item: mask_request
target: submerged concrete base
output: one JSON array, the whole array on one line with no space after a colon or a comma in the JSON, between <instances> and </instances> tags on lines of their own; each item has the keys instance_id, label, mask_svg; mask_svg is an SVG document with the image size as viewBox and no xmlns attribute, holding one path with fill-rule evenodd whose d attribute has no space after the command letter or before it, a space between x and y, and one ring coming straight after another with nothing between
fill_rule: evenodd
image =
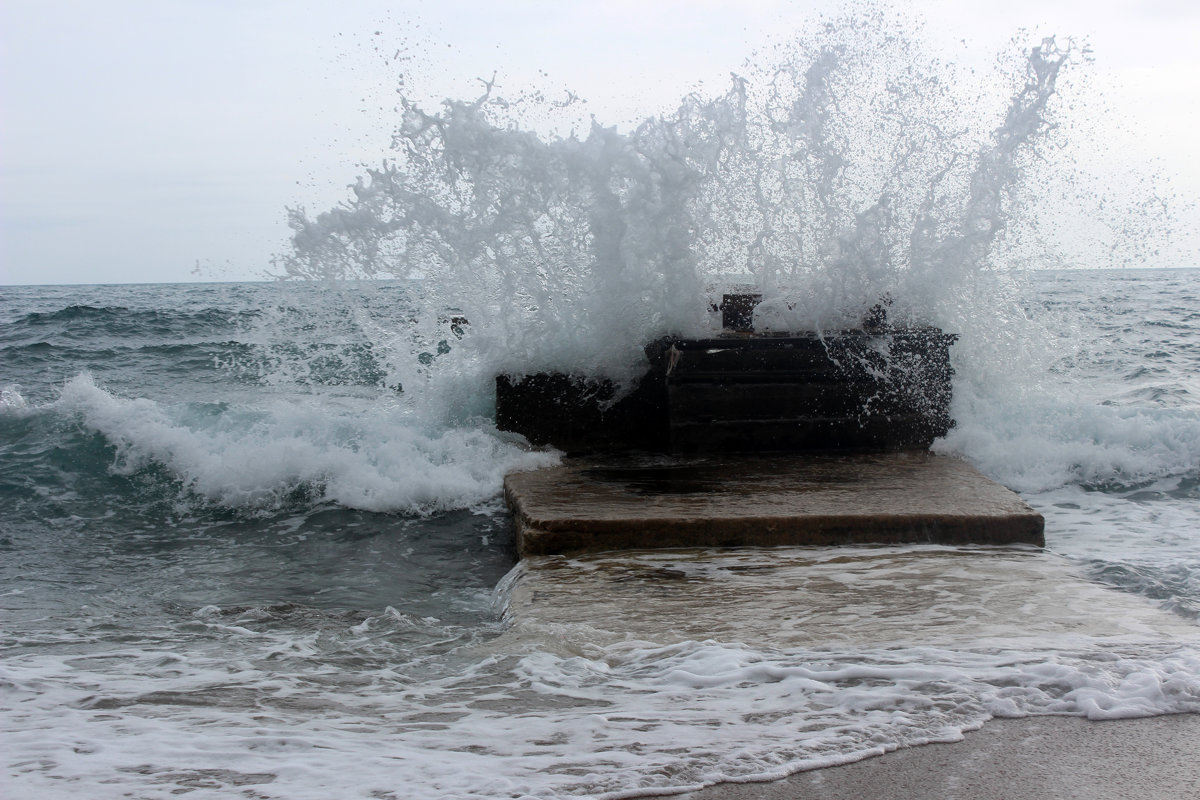
<instances>
[{"instance_id":1,"label":"submerged concrete base","mask_svg":"<svg viewBox=\"0 0 1200 800\"><path fill-rule=\"evenodd\" d=\"M509 638L535 638L539 648L573 653L635 639L660 646L703 641L734 642L769 651L800 648L893 647L981 648L1027 652L1099 642L1140 646L1148 640L1200 644L1200 628L1142 598L1086 580L1067 559L1040 549L958 546L862 546L854 547L641 550L526 558L508 579L504 593Z\"/></svg>"},{"instance_id":2,"label":"submerged concrete base","mask_svg":"<svg viewBox=\"0 0 1200 800\"><path fill-rule=\"evenodd\" d=\"M1200 644L1200 627L1147 599L1088 580L1071 561L1050 551L1024 547L867 547L653 550L526 558L504 583L506 631L483 645L487 655L538 652L590 665L579 673L621 674L634 662L665 689L679 676L711 677L718 693L747 685L771 685L783 677L763 665L874 664L881 658L904 668L887 678L869 672L861 674L863 684L929 680L946 664L991 663L987 677L1001 697L1009 687L1004 672L1046 676L1040 687L1057 698L1069 689L1056 677L1072 663L1096 677L1092 667L1129 658L1147 664L1122 678L1133 692L1187 692L1186 671L1141 684L1159 659L1187 658ZM908 800L1167 800L1200 796L1200 715L1106 722L1050 717L989 721L959 743L908 747L882 755L896 741L880 742L880 758L801 773L770 783L723 783L680 797L692 800L850 800L854 798L904 798ZM913 704L879 705L854 696L855 686L842 684L852 710L838 720L827 717L824 705L792 718L797 734L823 728L832 742L842 735L838 727L871 716L924 714L925 689L914 692ZM755 744L755 716L788 715L791 701L753 693L738 711L687 698L685 719L699 727L705 719L749 720L745 743ZM612 710L593 684L578 718L581 729ZM931 705L949 721L964 704L962 689L948 687ZM620 726L646 722L646 742L672 735L674 727L655 728L651 711L643 721L634 714L614 714ZM661 797L665 792L646 789L631 776L628 797ZM724 650L717 662L673 658L711 649ZM731 735L713 724L713 739L729 743ZM832 692L817 684L796 694ZM591 745L600 749L612 743L598 736Z\"/></svg>"},{"instance_id":3,"label":"submerged concrete base","mask_svg":"<svg viewBox=\"0 0 1200 800\"><path fill-rule=\"evenodd\" d=\"M521 556L654 548L819 545L862 543L1017 544L1044 545L1044 520L1015 494L987 478L961 460L917 451L876 454L802 454L762 457L580 459L556 467L509 474L505 480L505 497L514 517Z\"/></svg>"}]
</instances>

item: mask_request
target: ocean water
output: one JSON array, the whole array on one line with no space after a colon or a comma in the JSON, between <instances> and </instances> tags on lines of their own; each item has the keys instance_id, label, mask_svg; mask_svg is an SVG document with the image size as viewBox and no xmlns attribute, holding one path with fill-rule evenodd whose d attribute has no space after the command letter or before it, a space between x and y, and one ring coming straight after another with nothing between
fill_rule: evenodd
<instances>
[{"instance_id":1,"label":"ocean water","mask_svg":"<svg viewBox=\"0 0 1200 800\"><path fill-rule=\"evenodd\" d=\"M716 625L681 641L597 632L594 618L514 634L503 612L506 574L515 566L510 525L497 496L504 471L554 461L472 417L436 428L401 405L371 351L352 333L334 342L320 312L305 312L290 288L265 283L7 288L0 303L3 386L0 689L7 796L169 797L184 789L199 797L591 797L773 775L956 735L995 715L1062 713L1104 717L1200 711L1200 650L1173 639L1093 639L1049 631L1019 642L997 642L993 631L936 642L921 635L922 619L885 647L870 643L879 620L843 618L827 641L747 643L734 627ZM1127 616L1130 596L1200 634L1200 270L1080 271L1037 273L1029 282L1030 313L1055 319L1055 356L1039 383L988 397L965 381L955 405L956 428L936 449L958 454L1022 493L1047 519L1047 558L1098 586L1086 603ZM908 585L893 560L926 553L922 548L883 548L868 590ZM401 324L404 286L373 290L374 322ZM974 554L980 577L1018 585L1029 576L987 554ZM809 559L804 575L838 575L841 553L817 550L777 557ZM970 631L979 608L952 598L941 611Z\"/></svg>"},{"instance_id":2,"label":"ocean water","mask_svg":"<svg viewBox=\"0 0 1200 800\"><path fill-rule=\"evenodd\" d=\"M774 776L959 736L996 716L1070 714L1102 718L1200 712L1200 269L1065 269L1039 228L1051 174L1066 175L1057 79L1075 66L1077 49L1047 40L1018 54L986 92L878 18L829 27L762 57L721 96L686 98L677 110L624 131L595 122L567 135L521 127L526 107L491 94L428 111L402 97L392 149L356 182L346 203L316 216L293 210L294 240L263 283L5 287L0 298L0 785L9 797L486 798L627 797ZM719 588L774 559L788 580L924 600L807 628L780 611L780 629L807 631L805 638L717 623L700 595L670 632L651 619L626 632L611 614L521 616L524 585L499 492L506 471L555 463L561 456L494 429L492 382L498 372L553 367L621 380L638 373L642 344L663 333L708 330L707 292L725 282L753 283L764 292L760 326L825 331L851 324L881 300L897 322L933 323L957 334L952 428L934 450L964 458L1046 515L1046 551L903 547L639 556L617 567L652 598L681 579ZM1077 630L1030 622L1018 632L983 624L991 602L1017 603L1021 581L1062 583L1061 604L1090 622ZM1135 252L1159 221L1126 212L1108 253Z\"/></svg>"}]
</instances>

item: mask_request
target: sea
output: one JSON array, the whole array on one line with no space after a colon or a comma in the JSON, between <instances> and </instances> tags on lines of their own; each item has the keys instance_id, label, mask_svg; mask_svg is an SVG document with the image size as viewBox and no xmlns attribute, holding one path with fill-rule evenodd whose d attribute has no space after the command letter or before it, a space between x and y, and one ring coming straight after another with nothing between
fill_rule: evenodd
<instances>
[{"instance_id":1,"label":"sea","mask_svg":"<svg viewBox=\"0 0 1200 800\"><path fill-rule=\"evenodd\" d=\"M993 718L1051 714L1106 719L1200 712L1200 269L1106 268L1043 251L1035 201L1062 154L1055 79L1073 52L1051 40L1022 52L988 112L947 92L949 66L922 58L911 41L876 23L824 28L709 100L687 97L678 110L627 130L597 124L567 135L520 127L524 106L490 94L430 110L404 99L388 158L359 177L345 203L316 216L292 210L293 241L260 282L0 287L0 795L13 798L614 798L669 794L726 781L762 780L962 736ZM684 635L595 613L531 624L512 609L523 575L500 490L506 472L558 463L564 456L494 426L494 376L548 367L625 381L645 366L640 347L661 333L701 331L713 322L706 296L722 284L753 282L765 294L757 322L769 330L836 330L879 303L898 324L935 324L955 334L953 428L932 446L1012 489L1046 517L1045 550L907 547L690 553L638 580L649 598L682 570L753 573L745 559L788 560L793 583L842 581L849 599L889 596L886 612L839 616L805 640L747 635L695 596ZM1032 611L1019 636L984 624L989 607L943 589L948 561L950 571L1018 598L1031 574L1067 576L1063 606L1121 629L1040 629ZM908 634L879 641L879 618L911 616ZM1134 249L1152 227L1127 214L1121 248ZM804 628L780 608L761 625Z\"/></svg>"}]
</instances>

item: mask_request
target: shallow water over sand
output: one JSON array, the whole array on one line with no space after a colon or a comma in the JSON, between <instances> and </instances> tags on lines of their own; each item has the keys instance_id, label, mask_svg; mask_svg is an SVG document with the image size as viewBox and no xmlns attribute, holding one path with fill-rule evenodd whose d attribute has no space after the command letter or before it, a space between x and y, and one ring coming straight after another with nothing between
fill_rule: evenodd
<instances>
[{"instance_id":1,"label":"shallow water over sand","mask_svg":"<svg viewBox=\"0 0 1200 800\"><path fill-rule=\"evenodd\" d=\"M1200 628L1131 594L1115 598L1109 589L1083 578L1075 565L1060 556L1034 548L965 548L912 546L615 552L573 556L545 556L525 559L509 579L508 617L513 626L500 640L549 633L542 647L563 647L563 642L606 644L635 640L664 645L687 641L739 642L754 648L912 646L1056 649L1084 642L1126 643L1149 641L1200 644Z\"/></svg>"}]
</instances>

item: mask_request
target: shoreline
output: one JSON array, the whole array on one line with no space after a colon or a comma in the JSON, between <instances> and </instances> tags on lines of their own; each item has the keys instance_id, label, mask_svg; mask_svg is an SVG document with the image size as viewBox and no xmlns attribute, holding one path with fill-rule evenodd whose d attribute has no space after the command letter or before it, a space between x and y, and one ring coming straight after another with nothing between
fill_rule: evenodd
<instances>
[{"instance_id":1,"label":"shoreline","mask_svg":"<svg viewBox=\"0 0 1200 800\"><path fill-rule=\"evenodd\" d=\"M776 781L724 783L673 796L682 800L853 800L857 798L898 797L907 800L1071 800L1174 800L1185 797L1200 797L1200 712L1131 719L1095 721L1073 716L1040 716L991 720L955 743L936 743L906 748L846 765L804 771ZM631 796L630 800L664 796L653 793Z\"/></svg>"}]
</instances>

